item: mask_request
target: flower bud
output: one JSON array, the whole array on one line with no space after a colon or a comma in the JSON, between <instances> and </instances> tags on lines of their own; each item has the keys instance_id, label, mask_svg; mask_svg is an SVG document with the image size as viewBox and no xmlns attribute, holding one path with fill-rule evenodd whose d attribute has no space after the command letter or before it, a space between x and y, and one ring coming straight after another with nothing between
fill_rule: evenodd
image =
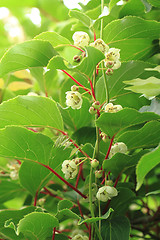
<instances>
[{"instance_id":1,"label":"flower bud","mask_svg":"<svg viewBox=\"0 0 160 240\"><path fill-rule=\"evenodd\" d=\"M72 160L65 160L62 164L62 171L65 175L65 178L68 179L72 179L76 176L78 172L78 168L74 160L74 159Z\"/></svg>"},{"instance_id":2,"label":"flower bud","mask_svg":"<svg viewBox=\"0 0 160 240\"><path fill-rule=\"evenodd\" d=\"M112 198L113 197L117 196L118 194L117 190L116 189L116 188L109 186L105 186L100 188L99 189L96 195L97 199L101 201L105 202Z\"/></svg>"},{"instance_id":3,"label":"flower bud","mask_svg":"<svg viewBox=\"0 0 160 240\"><path fill-rule=\"evenodd\" d=\"M97 168L99 164L99 161L97 159L93 159L91 162L91 166L94 168Z\"/></svg>"},{"instance_id":4,"label":"flower bud","mask_svg":"<svg viewBox=\"0 0 160 240\"><path fill-rule=\"evenodd\" d=\"M99 101L95 101L92 105L95 109L99 109L100 105L100 102Z\"/></svg>"},{"instance_id":5,"label":"flower bud","mask_svg":"<svg viewBox=\"0 0 160 240\"><path fill-rule=\"evenodd\" d=\"M113 69L112 68L108 68L105 73L107 73L105 74L109 76L113 75Z\"/></svg>"},{"instance_id":6,"label":"flower bud","mask_svg":"<svg viewBox=\"0 0 160 240\"><path fill-rule=\"evenodd\" d=\"M112 180L108 180L105 182L107 186L113 186L113 181Z\"/></svg>"},{"instance_id":7,"label":"flower bud","mask_svg":"<svg viewBox=\"0 0 160 240\"><path fill-rule=\"evenodd\" d=\"M112 61L107 61L106 63L106 67L109 68L113 68L114 64L114 62Z\"/></svg>"},{"instance_id":8,"label":"flower bud","mask_svg":"<svg viewBox=\"0 0 160 240\"><path fill-rule=\"evenodd\" d=\"M95 108L92 106L89 108L89 113L93 115L94 114L97 112Z\"/></svg>"},{"instance_id":9,"label":"flower bud","mask_svg":"<svg viewBox=\"0 0 160 240\"><path fill-rule=\"evenodd\" d=\"M84 48L84 47L89 45L89 41L90 41L89 35L85 32L82 31L78 31L74 33L72 39L73 37L74 43L75 46Z\"/></svg>"},{"instance_id":10,"label":"flower bud","mask_svg":"<svg viewBox=\"0 0 160 240\"><path fill-rule=\"evenodd\" d=\"M78 91L79 89L79 87L75 85L74 85L72 86L71 87L71 91Z\"/></svg>"},{"instance_id":11,"label":"flower bud","mask_svg":"<svg viewBox=\"0 0 160 240\"><path fill-rule=\"evenodd\" d=\"M119 152L120 153L121 153L125 154L128 150L128 149L125 143L121 142L117 143L115 143L111 148L109 156L109 158L113 157L115 154Z\"/></svg>"},{"instance_id":12,"label":"flower bud","mask_svg":"<svg viewBox=\"0 0 160 240\"><path fill-rule=\"evenodd\" d=\"M81 60L81 56L75 55L73 58L74 63L75 62L78 62L78 64Z\"/></svg>"},{"instance_id":13,"label":"flower bud","mask_svg":"<svg viewBox=\"0 0 160 240\"><path fill-rule=\"evenodd\" d=\"M76 91L70 91L66 92L66 105L69 106L73 109L80 109L82 105L82 98L80 93Z\"/></svg>"},{"instance_id":14,"label":"flower bud","mask_svg":"<svg viewBox=\"0 0 160 240\"><path fill-rule=\"evenodd\" d=\"M101 170L96 170L95 173L95 177L97 178L101 178L103 173L103 171Z\"/></svg>"},{"instance_id":15,"label":"flower bud","mask_svg":"<svg viewBox=\"0 0 160 240\"><path fill-rule=\"evenodd\" d=\"M121 63L118 59L116 62L115 60L114 67L113 65L112 69L117 69L121 67Z\"/></svg>"}]
</instances>

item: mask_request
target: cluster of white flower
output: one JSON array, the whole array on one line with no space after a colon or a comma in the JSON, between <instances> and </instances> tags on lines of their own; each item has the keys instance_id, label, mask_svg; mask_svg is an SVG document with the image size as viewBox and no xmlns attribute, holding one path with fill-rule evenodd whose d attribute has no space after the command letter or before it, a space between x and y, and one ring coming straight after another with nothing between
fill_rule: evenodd
<instances>
[{"instance_id":1,"label":"cluster of white flower","mask_svg":"<svg viewBox=\"0 0 160 240\"><path fill-rule=\"evenodd\" d=\"M118 192L116 188L109 186L104 186L100 188L99 189L96 195L97 199L103 202L105 202L109 200L113 197L117 196L118 194Z\"/></svg>"},{"instance_id":2,"label":"cluster of white flower","mask_svg":"<svg viewBox=\"0 0 160 240\"><path fill-rule=\"evenodd\" d=\"M110 151L109 158L113 157L115 154L119 152L120 153L121 153L125 154L128 150L128 149L125 143L121 142L117 142L119 143L116 143L112 146Z\"/></svg>"},{"instance_id":3,"label":"cluster of white flower","mask_svg":"<svg viewBox=\"0 0 160 240\"><path fill-rule=\"evenodd\" d=\"M72 108L73 109L80 109L82 105L82 97L80 93L78 91L78 87L74 85L71 87L71 91L67 91L66 94L66 104L67 106Z\"/></svg>"},{"instance_id":4,"label":"cluster of white flower","mask_svg":"<svg viewBox=\"0 0 160 240\"><path fill-rule=\"evenodd\" d=\"M65 160L62 165L62 171L65 175L66 180L67 179L71 179L75 178L76 174L77 176L78 171L77 162L78 164L79 160L75 159L71 160Z\"/></svg>"},{"instance_id":5,"label":"cluster of white flower","mask_svg":"<svg viewBox=\"0 0 160 240\"><path fill-rule=\"evenodd\" d=\"M17 180L18 179L18 175L20 166L16 161L14 161L10 162L8 165L7 163L7 167L11 170L10 174L10 178L13 180Z\"/></svg>"},{"instance_id":6,"label":"cluster of white flower","mask_svg":"<svg viewBox=\"0 0 160 240\"><path fill-rule=\"evenodd\" d=\"M109 75L113 74L113 69L117 69L121 66L120 57L120 49L114 48L109 48L109 47L102 39L98 39L93 42L89 44L90 40L90 39L89 35L86 32L78 31L73 34L74 46L75 44L75 46L84 48L86 46L90 46L94 47L104 53L105 57L104 63L105 63L106 68L108 68L108 70L106 72L107 75Z\"/></svg>"},{"instance_id":7,"label":"cluster of white flower","mask_svg":"<svg viewBox=\"0 0 160 240\"><path fill-rule=\"evenodd\" d=\"M111 103L109 103L104 106L104 110L105 112L114 113L119 111L123 109L121 105L114 105Z\"/></svg>"},{"instance_id":8,"label":"cluster of white flower","mask_svg":"<svg viewBox=\"0 0 160 240\"><path fill-rule=\"evenodd\" d=\"M83 236L80 234L76 235L71 239L74 240L88 240L88 237L83 235Z\"/></svg>"}]
</instances>

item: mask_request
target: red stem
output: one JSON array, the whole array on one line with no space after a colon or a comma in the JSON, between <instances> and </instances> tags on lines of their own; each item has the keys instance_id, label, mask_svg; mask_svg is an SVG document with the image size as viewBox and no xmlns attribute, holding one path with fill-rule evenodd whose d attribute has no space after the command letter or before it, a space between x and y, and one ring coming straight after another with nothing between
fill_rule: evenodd
<instances>
[{"instance_id":1,"label":"red stem","mask_svg":"<svg viewBox=\"0 0 160 240\"><path fill-rule=\"evenodd\" d=\"M47 194L60 200L63 200L63 198L62 198L58 196L57 196L49 191L46 187L43 187L47 193Z\"/></svg>"},{"instance_id":2,"label":"red stem","mask_svg":"<svg viewBox=\"0 0 160 240\"><path fill-rule=\"evenodd\" d=\"M85 52L85 51L78 47L74 45L69 45L71 46L81 51L81 52Z\"/></svg>"},{"instance_id":3,"label":"red stem","mask_svg":"<svg viewBox=\"0 0 160 240\"><path fill-rule=\"evenodd\" d=\"M128 176L127 174L124 180L125 183L126 181L128 177Z\"/></svg>"},{"instance_id":4,"label":"red stem","mask_svg":"<svg viewBox=\"0 0 160 240\"><path fill-rule=\"evenodd\" d=\"M37 189L34 200L34 205L35 207L37 203L38 191Z\"/></svg>"},{"instance_id":5,"label":"red stem","mask_svg":"<svg viewBox=\"0 0 160 240\"><path fill-rule=\"evenodd\" d=\"M67 181L62 177L55 171L50 167L42 163L38 162L37 163L43 166L49 170L54 174L62 181L68 186L76 192L81 196L86 199L87 197L83 194L76 188Z\"/></svg>"},{"instance_id":6,"label":"red stem","mask_svg":"<svg viewBox=\"0 0 160 240\"><path fill-rule=\"evenodd\" d=\"M56 227L54 227L53 230L52 240L56 239L55 238Z\"/></svg>"},{"instance_id":7,"label":"red stem","mask_svg":"<svg viewBox=\"0 0 160 240\"><path fill-rule=\"evenodd\" d=\"M103 185L105 181L105 180L110 174L110 170L107 175L105 176L107 177L104 177L101 183Z\"/></svg>"},{"instance_id":8,"label":"red stem","mask_svg":"<svg viewBox=\"0 0 160 240\"><path fill-rule=\"evenodd\" d=\"M57 233L62 233L62 231L60 231L56 230ZM66 235L69 239L73 239L71 237ZM64 231L63 230L63 232L64 232Z\"/></svg>"},{"instance_id":9,"label":"red stem","mask_svg":"<svg viewBox=\"0 0 160 240\"><path fill-rule=\"evenodd\" d=\"M19 160L15 160L17 161L19 165L21 165L21 161Z\"/></svg>"},{"instance_id":10,"label":"red stem","mask_svg":"<svg viewBox=\"0 0 160 240\"><path fill-rule=\"evenodd\" d=\"M92 82L90 78L88 76L88 78L90 85L92 93L92 95L95 101L96 101L96 99L95 94Z\"/></svg>"},{"instance_id":11,"label":"red stem","mask_svg":"<svg viewBox=\"0 0 160 240\"><path fill-rule=\"evenodd\" d=\"M96 41L96 34L94 30L94 41Z\"/></svg>"},{"instance_id":12,"label":"red stem","mask_svg":"<svg viewBox=\"0 0 160 240\"><path fill-rule=\"evenodd\" d=\"M64 70L60 70L63 72L68 76L76 83L80 86L87 92L91 95L90 91L86 88L73 77L67 72Z\"/></svg>"},{"instance_id":13,"label":"red stem","mask_svg":"<svg viewBox=\"0 0 160 240\"><path fill-rule=\"evenodd\" d=\"M82 212L80 204L78 199L77 198L77 202L80 214L83 219L84 217L83 212ZM87 223L84 223L87 228L88 230L89 228Z\"/></svg>"},{"instance_id":14,"label":"red stem","mask_svg":"<svg viewBox=\"0 0 160 240\"><path fill-rule=\"evenodd\" d=\"M106 155L105 158L106 160L108 158L112 145L115 135L113 135L113 137L111 139L109 147Z\"/></svg>"},{"instance_id":15,"label":"red stem","mask_svg":"<svg viewBox=\"0 0 160 240\"><path fill-rule=\"evenodd\" d=\"M120 173L117 178L115 182L114 187L116 187L120 178L121 174L122 173Z\"/></svg>"}]
</instances>

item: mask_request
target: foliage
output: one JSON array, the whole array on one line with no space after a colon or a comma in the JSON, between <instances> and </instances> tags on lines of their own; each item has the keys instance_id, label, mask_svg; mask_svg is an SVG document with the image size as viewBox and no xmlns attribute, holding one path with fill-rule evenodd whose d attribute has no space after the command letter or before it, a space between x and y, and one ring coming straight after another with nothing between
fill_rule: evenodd
<instances>
[{"instance_id":1,"label":"foliage","mask_svg":"<svg viewBox=\"0 0 160 240\"><path fill-rule=\"evenodd\" d=\"M0 19L0 175L0 240L32 240L36 239L45 240L63 240L70 239L99 240L160 239L160 217L159 213L160 195L159 187L160 153L159 143L160 139L160 59L159 50L160 24L159 20L160 4L158 0L126 0L122 1L112 0L91 0L86 3L79 3L80 9L69 10L61 0L6 0L0 2L0 10L8 14Z\"/></svg>"}]
</instances>

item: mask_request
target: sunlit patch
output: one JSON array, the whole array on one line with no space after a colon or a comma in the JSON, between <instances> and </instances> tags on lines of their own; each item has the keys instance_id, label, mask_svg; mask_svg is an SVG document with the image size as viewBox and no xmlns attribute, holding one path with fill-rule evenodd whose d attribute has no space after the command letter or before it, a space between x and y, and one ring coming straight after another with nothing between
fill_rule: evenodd
<instances>
[{"instance_id":1,"label":"sunlit patch","mask_svg":"<svg viewBox=\"0 0 160 240\"><path fill-rule=\"evenodd\" d=\"M1 7L0 10L0 19L3 19L8 17L9 15L9 9L5 7Z\"/></svg>"},{"instance_id":2,"label":"sunlit patch","mask_svg":"<svg viewBox=\"0 0 160 240\"><path fill-rule=\"evenodd\" d=\"M40 12L38 8L32 8L30 12L30 13L26 14L26 16L30 18L30 19L33 23L34 24L38 26L39 28L41 25L41 19Z\"/></svg>"}]
</instances>

